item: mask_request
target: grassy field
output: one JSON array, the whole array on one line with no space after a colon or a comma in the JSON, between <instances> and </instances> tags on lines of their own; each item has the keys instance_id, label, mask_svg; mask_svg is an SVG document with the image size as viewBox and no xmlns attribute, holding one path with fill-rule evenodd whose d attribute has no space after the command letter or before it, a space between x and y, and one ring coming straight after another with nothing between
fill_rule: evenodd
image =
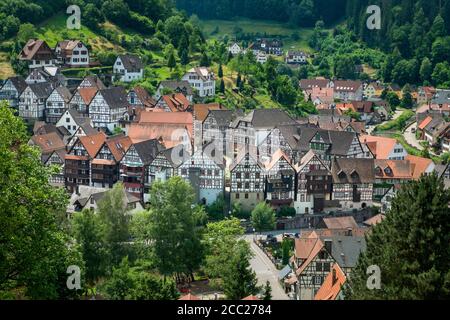
<instances>
[{"instance_id":1,"label":"grassy field","mask_svg":"<svg viewBox=\"0 0 450 320\"><path fill-rule=\"evenodd\" d=\"M111 50L124 51L121 47L113 44L103 37L100 36L83 25L80 30L71 30L66 28L66 21L67 17L64 13L60 13L41 23L36 30L37 37L41 39L45 39L50 46L52 47L56 46L57 42L63 39L80 39L89 43L95 51L98 50ZM113 29L116 27L109 23L105 23L105 28Z\"/></svg>"},{"instance_id":2,"label":"grassy field","mask_svg":"<svg viewBox=\"0 0 450 320\"><path fill-rule=\"evenodd\" d=\"M9 61L8 55L6 53L0 52L0 79L6 79L9 77L14 76L14 71Z\"/></svg>"},{"instance_id":3,"label":"grassy field","mask_svg":"<svg viewBox=\"0 0 450 320\"><path fill-rule=\"evenodd\" d=\"M256 33L265 34L269 37L281 37L283 40L285 50L290 49L297 49L309 52L313 51L309 46L307 42L313 31L313 28L293 28L286 24L272 21L256 20L240 18L233 20L201 20L201 26L205 36L209 39L221 39L226 35L232 40L234 36L234 28L237 26L241 28L244 33ZM299 40L294 40L291 36L296 33L299 37ZM217 33L214 33L217 27L219 28Z\"/></svg>"}]
</instances>

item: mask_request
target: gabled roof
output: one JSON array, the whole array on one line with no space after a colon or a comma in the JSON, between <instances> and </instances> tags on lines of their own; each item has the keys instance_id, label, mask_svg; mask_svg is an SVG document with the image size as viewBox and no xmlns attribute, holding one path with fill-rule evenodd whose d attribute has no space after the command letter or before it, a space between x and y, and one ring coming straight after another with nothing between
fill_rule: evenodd
<instances>
[{"instance_id":1,"label":"gabled roof","mask_svg":"<svg viewBox=\"0 0 450 320\"><path fill-rule=\"evenodd\" d=\"M11 82L18 92L19 95L26 89L27 85L24 78L20 76L16 76L8 79Z\"/></svg>"},{"instance_id":2,"label":"gabled roof","mask_svg":"<svg viewBox=\"0 0 450 320\"><path fill-rule=\"evenodd\" d=\"M161 143L167 148L171 148L183 143L180 140L181 136L185 133L192 138L191 133L188 128L185 124L166 124L162 123L156 124L142 123L144 124L137 123L133 123L129 126L128 135L134 143L145 141L151 139L157 139Z\"/></svg>"},{"instance_id":3,"label":"gabled roof","mask_svg":"<svg viewBox=\"0 0 450 320\"><path fill-rule=\"evenodd\" d=\"M341 291L342 287L346 281L346 277L339 265L335 263L332 269L328 274L325 279L322 285L315 295L314 300L336 300L336 299Z\"/></svg>"},{"instance_id":4,"label":"gabled roof","mask_svg":"<svg viewBox=\"0 0 450 320\"><path fill-rule=\"evenodd\" d=\"M206 81L208 77L208 76L212 76L214 75L210 70L209 68L205 67L194 67L196 68L192 68L187 72L190 73L194 73L198 75L202 80Z\"/></svg>"},{"instance_id":5,"label":"gabled roof","mask_svg":"<svg viewBox=\"0 0 450 320\"><path fill-rule=\"evenodd\" d=\"M324 88L328 86L330 82L330 80L323 78L318 78L314 79L301 79L299 83L301 89L303 90L310 89L316 87Z\"/></svg>"},{"instance_id":6,"label":"gabled roof","mask_svg":"<svg viewBox=\"0 0 450 320\"><path fill-rule=\"evenodd\" d=\"M378 224L382 222L386 217L384 214L378 214L364 221L363 224L369 226L373 226Z\"/></svg>"},{"instance_id":7,"label":"gabled roof","mask_svg":"<svg viewBox=\"0 0 450 320\"><path fill-rule=\"evenodd\" d=\"M101 94L104 99L108 105L112 108L116 108L127 107L128 105L127 94L124 88L122 87L112 87L110 88L101 90L96 94Z\"/></svg>"},{"instance_id":8,"label":"gabled roof","mask_svg":"<svg viewBox=\"0 0 450 320\"><path fill-rule=\"evenodd\" d=\"M193 95L193 90L191 86L188 81L182 80L181 81L175 80L168 80L166 81L161 81L158 87L168 88L175 91L178 90L184 91L188 95Z\"/></svg>"},{"instance_id":9,"label":"gabled roof","mask_svg":"<svg viewBox=\"0 0 450 320\"><path fill-rule=\"evenodd\" d=\"M31 84L28 85L29 87L36 96L37 98L42 99L46 99L52 93L53 89L52 83L44 82L43 83L39 83Z\"/></svg>"},{"instance_id":10,"label":"gabled roof","mask_svg":"<svg viewBox=\"0 0 450 320\"><path fill-rule=\"evenodd\" d=\"M145 107L149 107L150 108L155 106L157 102L152 98L145 88L144 88L140 86L136 86L129 92L133 91L136 95L137 97Z\"/></svg>"},{"instance_id":11,"label":"gabled roof","mask_svg":"<svg viewBox=\"0 0 450 320\"><path fill-rule=\"evenodd\" d=\"M240 151L237 156L234 160L230 166L230 171L232 171L243 161L244 161L247 156L248 156L250 160L251 160L262 170L264 170L264 165L257 160L256 151L250 152L249 151L245 152L243 149L241 153Z\"/></svg>"},{"instance_id":12,"label":"gabled roof","mask_svg":"<svg viewBox=\"0 0 450 320\"><path fill-rule=\"evenodd\" d=\"M207 117L212 116L216 121L218 126L221 127L228 127L233 119L235 118L236 112L231 110L214 110L214 109L209 111L209 113Z\"/></svg>"},{"instance_id":13,"label":"gabled roof","mask_svg":"<svg viewBox=\"0 0 450 320\"><path fill-rule=\"evenodd\" d=\"M295 257L300 259L305 260L299 267L295 272L297 276L301 274L324 247L324 243L317 237L312 236L311 238L303 239L305 238L295 239Z\"/></svg>"},{"instance_id":14,"label":"gabled roof","mask_svg":"<svg viewBox=\"0 0 450 320\"><path fill-rule=\"evenodd\" d=\"M128 54L124 55L119 55L120 60L121 60L124 67L128 72L139 72L144 66L142 61L140 57L136 55L131 54Z\"/></svg>"},{"instance_id":15,"label":"gabled roof","mask_svg":"<svg viewBox=\"0 0 450 320\"><path fill-rule=\"evenodd\" d=\"M335 158L332 162L332 172L333 182L336 183L344 184L351 183L349 184L373 183L375 182L374 165L374 159L343 158Z\"/></svg>"},{"instance_id":16,"label":"gabled roof","mask_svg":"<svg viewBox=\"0 0 450 320\"><path fill-rule=\"evenodd\" d=\"M277 163L282 159L285 159L288 164L290 165L292 170L295 171L291 164L291 159L280 149L278 149L272 156L269 162L265 163L265 169L268 171L272 169L275 165Z\"/></svg>"},{"instance_id":17,"label":"gabled roof","mask_svg":"<svg viewBox=\"0 0 450 320\"><path fill-rule=\"evenodd\" d=\"M164 148L159 142L159 141L155 139L150 139L152 140L148 140L136 143L133 144L134 147L144 165L147 165L151 163Z\"/></svg>"},{"instance_id":18,"label":"gabled roof","mask_svg":"<svg viewBox=\"0 0 450 320\"><path fill-rule=\"evenodd\" d=\"M126 153L132 144L132 143L131 139L127 136L121 134L116 136L110 137L106 140L104 144L106 144L117 162L121 161L123 157Z\"/></svg>"},{"instance_id":19,"label":"gabled roof","mask_svg":"<svg viewBox=\"0 0 450 320\"><path fill-rule=\"evenodd\" d=\"M218 103L211 103L209 104L194 104L193 109L193 115L195 119L195 120L203 122L206 118L208 115L210 110L220 110L225 109Z\"/></svg>"},{"instance_id":20,"label":"gabled roof","mask_svg":"<svg viewBox=\"0 0 450 320\"><path fill-rule=\"evenodd\" d=\"M336 80L334 83L334 89L335 91L350 92L356 92L362 86L362 82L361 81L341 80Z\"/></svg>"},{"instance_id":21,"label":"gabled roof","mask_svg":"<svg viewBox=\"0 0 450 320\"><path fill-rule=\"evenodd\" d=\"M52 50L45 41L41 40L30 39L26 44L19 55L19 59L24 60L51 60L55 58Z\"/></svg>"},{"instance_id":22,"label":"gabled roof","mask_svg":"<svg viewBox=\"0 0 450 320\"><path fill-rule=\"evenodd\" d=\"M78 89L78 92L82 99L85 104L85 105L89 105L97 93L98 91L97 87L84 87L86 88L82 88Z\"/></svg>"},{"instance_id":23,"label":"gabled roof","mask_svg":"<svg viewBox=\"0 0 450 320\"><path fill-rule=\"evenodd\" d=\"M375 159L375 177L379 179L406 179L408 180L413 178L412 173L413 173L412 168L410 161L406 160L393 160L379 159ZM388 168L390 172L386 172Z\"/></svg>"},{"instance_id":24,"label":"gabled roof","mask_svg":"<svg viewBox=\"0 0 450 320\"><path fill-rule=\"evenodd\" d=\"M53 90L56 91L67 104L70 100L72 96L72 94L67 87L61 86L58 87Z\"/></svg>"},{"instance_id":25,"label":"gabled roof","mask_svg":"<svg viewBox=\"0 0 450 320\"><path fill-rule=\"evenodd\" d=\"M407 160L411 163L413 179L417 179L416 180L420 179L421 175L425 173L428 168L433 164L433 161L430 159L412 155L408 155L405 159Z\"/></svg>"},{"instance_id":26,"label":"gabled roof","mask_svg":"<svg viewBox=\"0 0 450 320\"><path fill-rule=\"evenodd\" d=\"M90 157L94 158L103 145L107 138L106 134L102 132L99 132L93 135L83 136L82 136L78 138L80 142L81 142L88 153Z\"/></svg>"},{"instance_id":27,"label":"gabled roof","mask_svg":"<svg viewBox=\"0 0 450 320\"><path fill-rule=\"evenodd\" d=\"M162 96L162 99L168 107L172 112L183 112L187 110L189 108L190 104L189 100L181 93L174 93L176 94L166 95Z\"/></svg>"},{"instance_id":28,"label":"gabled roof","mask_svg":"<svg viewBox=\"0 0 450 320\"><path fill-rule=\"evenodd\" d=\"M397 140L392 138L368 135L360 135L360 142L367 144L367 145L374 156L378 159L388 159L389 156L394 149L397 144Z\"/></svg>"},{"instance_id":29,"label":"gabled roof","mask_svg":"<svg viewBox=\"0 0 450 320\"><path fill-rule=\"evenodd\" d=\"M99 90L107 89L106 88L106 87L103 83L98 76L94 75L90 75L92 76L87 76L81 81L83 82L87 81L88 82L92 85L91 86L95 87Z\"/></svg>"},{"instance_id":30,"label":"gabled roof","mask_svg":"<svg viewBox=\"0 0 450 320\"><path fill-rule=\"evenodd\" d=\"M55 132L52 132L47 134L41 135L34 135L31 139L32 143L40 148L42 153L45 154L50 153L56 150L65 148L65 144L64 143L60 136Z\"/></svg>"},{"instance_id":31,"label":"gabled roof","mask_svg":"<svg viewBox=\"0 0 450 320\"><path fill-rule=\"evenodd\" d=\"M353 229L351 230L358 228L358 226L355 220L352 216L344 216L342 217L333 217L323 218L323 221L326 227L326 228L331 229L346 229L344 230Z\"/></svg>"}]
</instances>

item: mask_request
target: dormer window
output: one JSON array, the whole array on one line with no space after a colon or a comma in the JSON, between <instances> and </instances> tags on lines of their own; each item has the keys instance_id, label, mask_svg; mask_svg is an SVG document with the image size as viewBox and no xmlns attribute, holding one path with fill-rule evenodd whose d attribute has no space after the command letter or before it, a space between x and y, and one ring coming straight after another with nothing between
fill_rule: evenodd
<instances>
[{"instance_id":1,"label":"dormer window","mask_svg":"<svg viewBox=\"0 0 450 320\"><path fill-rule=\"evenodd\" d=\"M389 175L392 174L392 171L390 167L386 167L384 170L385 174Z\"/></svg>"},{"instance_id":2,"label":"dormer window","mask_svg":"<svg viewBox=\"0 0 450 320\"><path fill-rule=\"evenodd\" d=\"M354 180L355 179L359 178L359 174L354 170L351 172L351 176Z\"/></svg>"}]
</instances>

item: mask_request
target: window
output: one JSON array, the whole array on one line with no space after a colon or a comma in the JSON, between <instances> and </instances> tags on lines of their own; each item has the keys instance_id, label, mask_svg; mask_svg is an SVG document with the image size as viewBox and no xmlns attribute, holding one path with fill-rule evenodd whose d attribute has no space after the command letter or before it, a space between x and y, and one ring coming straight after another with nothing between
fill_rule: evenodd
<instances>
[{"instance_id":1,"label":"window","mask_svg":"<svg viewBox=\"0 0 450 320\"><path fill-rule=\"evenodd\" d=\"M236 193L236 199L239 199L240 198L240 194L238 193Z\"/></svg>"}]
</instances>

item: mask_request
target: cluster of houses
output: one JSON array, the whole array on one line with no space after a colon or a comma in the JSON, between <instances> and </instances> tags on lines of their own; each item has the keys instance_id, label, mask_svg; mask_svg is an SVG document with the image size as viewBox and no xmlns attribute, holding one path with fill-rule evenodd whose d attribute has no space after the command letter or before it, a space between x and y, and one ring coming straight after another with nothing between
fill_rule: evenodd
<instances>
[{"instance_id":1,"label":"cluster of houses","mask_svg":"<svg viewBox=\"0 0 450 320\"><path fill-rule=\"evenodd\" d=\"M246 114L241 110L228 110L217 104L195 104L193 96L205 97L215 95L215 75L207 68L201 67L189 69L180 81L162 81L152 97L143 87L136 86L129 90L119 86L106 86L98 76L89 76L69 84L58 66L47 65L47 55L74 47L71 42L61 42L53 52L44 42L30 41L25 48L32 59L28 78L11 77L0 87L0 100L7 100L20 116L32 126L34 135L29 143L41 148L43 164L59 167L59 171L52 176L50 182L56 186L62 186L83 200L72 207L83 208L80 203L89 198L92 206L99 197L91 197L93 190L80 192L80 188L92 188L102 194L120 180L124 184L129 200L138 200L142 206L151 200L149 191L153 182L177 175L190 182L194 188L197 202L209 205L225 194L232 204L239 203L243 210L250 211L261 201L269 202L275 209L294 208L297 214L308 214L362 209L376 205L387 211L396 191L402 184L438 170L441 175L449 176L449 168L439 168L431 160L412 156L394 139L370 136L365 133L366 124L373 118L374 108L363 99L366 87L358 81L333 81L325 79L305 79L300 81L300 87L315 103L329 94L317 95L318 90L329 92L333 101L340 100L346 102L329 108L319 108L319 113L306 118L294 119L280 109L257 109ZM142 76L143 65L139 57L131 55L119 55L114 66L124 82ZM361 114L361 121L356 121L341 111L350 108Z\"/></svg>"},{"instance_id":2,"label":"cluster of houses","mask_svg":"<svg viewBox=\"0 0 450 320\"><path fill-rule=\"evenodd\" d=\"M343 289L357 263L359 255L366 250L365 235L371 232L371 228L382 221L386 216L379 214L359 224L351 216L335 217L325 217L317 229L303 229L295 240L294 253L289 263L279 274L279 278L289 297L296 300L341 300L345 298Z\"/></svg>"},{"instance_id":3,"label":"cluster of houses","mask_svg":"<svg viewBox=\"0 0 450 320\"><path fill-rule=\"evenodd\" d=\"M416 130L418 139L426 142L438 152L450 152L450 90L427 88L432 94L431 98L424 102L424 104L419 107L416 112L417 126Z\"/></svg>"},{"instance_id":4,"label":"cluster of houses","mask_svg":"<svg viewBox=\"0 0 450 320\"><path fill-rule=\"evenodd\" d=\"M278 56L282 56L284 52L283 49L283 42L278 39L266 39L258 39L254 42L246 49L241 45L237 42L233 42L228 46L228 50L232 55L245 54L249 50L255 55L256 61L262 64L266 63L269 55ZM305 52L298 50L288 50L285 55L285 63L295 65L306 64L309 57Z\"/></svg>"}]
</instances>

